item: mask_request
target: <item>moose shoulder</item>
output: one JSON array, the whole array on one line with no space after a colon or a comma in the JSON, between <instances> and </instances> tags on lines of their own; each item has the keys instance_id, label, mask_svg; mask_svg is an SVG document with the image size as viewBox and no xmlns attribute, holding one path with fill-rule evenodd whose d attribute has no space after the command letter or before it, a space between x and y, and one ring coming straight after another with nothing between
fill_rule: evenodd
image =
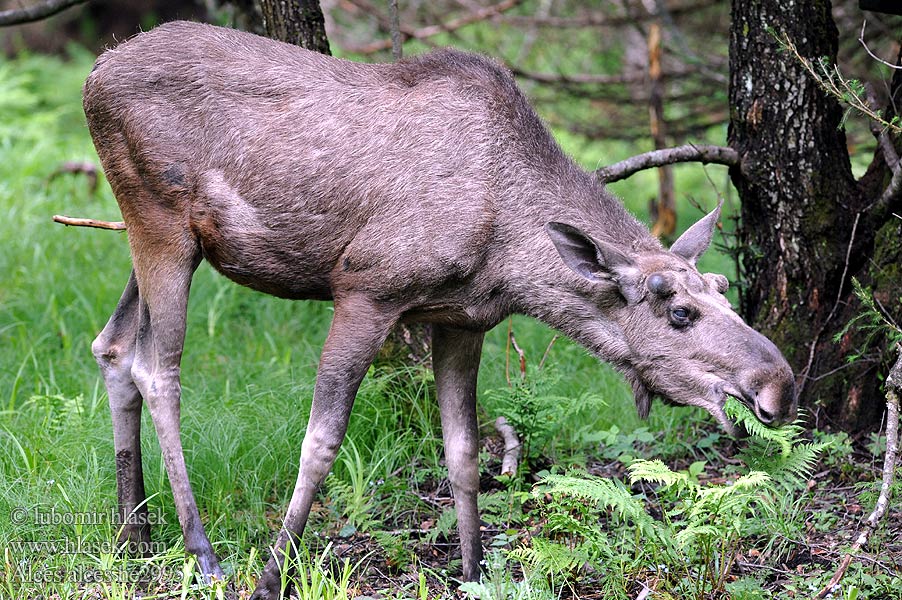
<instances>
[{"instance_id":1,"label":"moose shoulder","mask_svg":"<svg viewBox=\"0 0 902 600\"><path fill-rule=\"evenodd\" d=\"M237 283L286 298L334 300L334 318L322 352L296 486L271 558L254 594L261 599L279 594L280 566L304 527L318 486L330 469L343 439L357 388L390 329L401 320L433 323L434 365L447 462L457 509L465 579L477 579L482 555L476 500L479 480L475 388L483 333L512 312L530 315L560 330L624 373L632 385L640 413L646 415L654 395L679 404L702 406L732 431L722 407L728 393L745 400L765 424L792 419L796 406L792 371L774 345L743 323L725 301L726 278L700 274L694 264L710 243L719 209L695 224L667 251L592 177L562 153L507 71L485 57L444 49L395 64L355 64L241 32L179 21L137 36L100 56L84 87L84 107L92 137L127 226L134 269L117 308L92 347L106 382L112 414L122 538L135 543L149 539L139 444L140 410L146 402L157 431L187 548L207 576L223 575L203 527L189 483L179 434L180 368L188 297L193 272L203 258Z\"/></svg>"}]
</instances>

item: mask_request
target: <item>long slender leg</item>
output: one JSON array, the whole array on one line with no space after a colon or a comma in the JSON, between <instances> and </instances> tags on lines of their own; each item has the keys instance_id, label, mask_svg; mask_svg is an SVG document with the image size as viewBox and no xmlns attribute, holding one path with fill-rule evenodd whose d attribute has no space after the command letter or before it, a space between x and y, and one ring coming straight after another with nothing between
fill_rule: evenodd
<instances>
[{"instance_id":1,"label":"long slender leg","mask_svg":"<svg viewBox=\"0 0 902 600\"><path fill-rule=\"evenodd\" d=\"M191 278L199 260L197 252L169 245L141 255L133 253L139 290L139 321L135 355L131 372L135 383L146 402L156 430L183 534L186 550L196 555L201 572L206 576L224 577L222 571L204 529L189 481L180 436L180 361L184 342L188 297Z\"/></svg>"},{"instance_id":2,"label":"long slender leg","mask_svg":"<svg viewBox=\"0 0 902 600\"><path fill-rule=\"evenodd\" d=\"M148 547L150 532L145 496L141 458L140 434L142 398L131 377L131 368L134 356L138 324L138 288L133 271L119 302L108 323L92 344L92 351L99 366L107 389L112 420L115 453L118 506L121 527L119 537L119 543L128 542L127 546L131 551L144 552Z\"/></svg>"},{"instance_id":3,"label":"long slender leg","mask_svg":"<svg viewBox=\"0 0 902 600\"><path fill-rule=\"evenodd\" d=\"M317 490L331 468L346 431L353 402L360 384L377 353L397 319L398 314L386 312L375 303L358 295L336 300L333 320L320 359L309 421L302 445L298 477L283 525L270 557L251 599L264 600L274 599L287 590L280 590L282 564L293 559L295 549L305 526Z\"/></svg>"},{"instance_id":4,"label":"long slender leg","mask_svg":"<svg viewBox=\"0 0 902 600\"><path fill-rule=\"evenodd\" d=\"M461 545L463 568L463 578L468 581L478 581L483 557L477 499L479 487L478 450L479 440L476 413L476 384L484 333L451 329L442 327L433 327L433 366L441 418L446 461L455 501Z\"/></svg>"}]
</instances>

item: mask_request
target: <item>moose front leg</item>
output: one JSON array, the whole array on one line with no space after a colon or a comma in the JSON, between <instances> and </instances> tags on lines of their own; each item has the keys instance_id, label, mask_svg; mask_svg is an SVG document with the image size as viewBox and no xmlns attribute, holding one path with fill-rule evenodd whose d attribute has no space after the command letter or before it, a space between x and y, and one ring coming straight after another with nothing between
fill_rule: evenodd
<instances>
[{"instance_id":1,"label":"moose front leg","mask_svg":"<svg viewBox=\"0 0 902 600\"><path fill-rule=\"evenodd\" d=\"M362 297L346 297L335 301L333 320L322 353L318 370L310 416L302 445L299 473L292 497L283 524L267 564L252 596L252 600L271 600L289 592L282 585L281 567L295 560L295 550L305 527L316 492L332 466L345 435L353 402L360 384L368 369L398 317L398 313L386 311L370 300Z\"/></svg>"},{"instance_id":2,"label":"moose front leg","mask_svg":"<svg viewBox=\"0 0 902 600\"><path fill-rule=\"evenodd\" d=\"M476 412L476 384L484 333L450 329L436 326L433 331L433 365L439 406L440 410L446 461L455 501L461 547L464 579L468 581L478 581L483 557L477 499L479 487L478 448L479 439Z\"/></svg>"}]
</instances>

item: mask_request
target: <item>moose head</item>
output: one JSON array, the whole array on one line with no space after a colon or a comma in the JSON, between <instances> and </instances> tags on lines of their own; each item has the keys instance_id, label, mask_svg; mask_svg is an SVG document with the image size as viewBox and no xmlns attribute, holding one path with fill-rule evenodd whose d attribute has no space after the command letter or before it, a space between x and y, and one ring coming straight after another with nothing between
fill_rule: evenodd
<instances>
[{"instance_id":1,"label":"moose head","mask_svg":"<svg viewBox=\"0 0 902 600\"><path fill-rule=\"evenodd\" d=\"M553 222L546 224L546 231L564 262L571 270L595 285L588 288L590 295L597 294L597 302L608 307L605 316L619 327L622 337L615 357L604 357L624 372L632 387L640 416L647 417L654 397L679 405L699 406L714 416L728 432L735 435L738 428L725 416L724 405L728 394L746 403L763 424L776 425L793 420L798 409L792 370L775 345L743 322L724 297L729 285L724 275L698 272L697 261L710 244L721 211L719 206L684 233L668 250L626 251L622 248L590 236L574 226ZM611 303L607 297L614 291L622 302Z\"/></svg>"}]
</instances>

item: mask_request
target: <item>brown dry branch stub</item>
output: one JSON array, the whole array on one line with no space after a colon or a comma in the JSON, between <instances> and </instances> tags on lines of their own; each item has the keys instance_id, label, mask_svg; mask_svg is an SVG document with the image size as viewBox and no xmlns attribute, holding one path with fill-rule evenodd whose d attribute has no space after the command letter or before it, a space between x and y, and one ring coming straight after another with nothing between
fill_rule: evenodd
<instances>
[{"instance_id":1,"label":"brown dry branch stub","mask_svg":"<svg viewBox=\"0 0 902 600\"><path fill-rule=\"evenodd\" d=\"M53 215L53 221L59 223L69 226L89 227L112 230L126 230L126 226L124 222L118 221L105 221L87 218L75 218L62 215Z\"/></svg>"}]
</instances>

